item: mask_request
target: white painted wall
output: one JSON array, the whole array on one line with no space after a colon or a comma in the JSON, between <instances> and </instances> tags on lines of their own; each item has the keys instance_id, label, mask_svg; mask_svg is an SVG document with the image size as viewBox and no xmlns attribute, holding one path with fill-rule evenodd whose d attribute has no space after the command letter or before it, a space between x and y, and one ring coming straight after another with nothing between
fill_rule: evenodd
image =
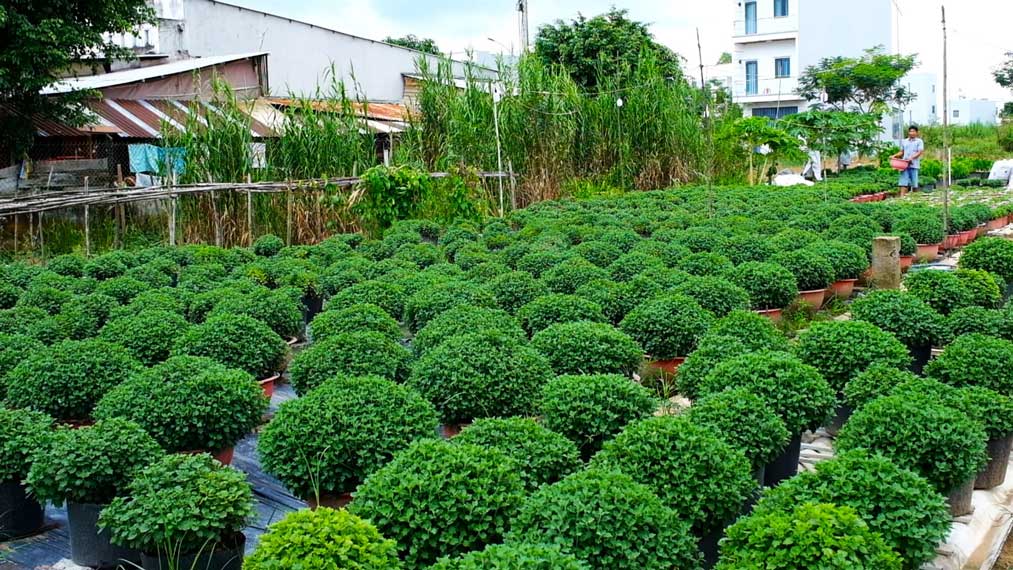
<instances>
[{"instance_id":1,"label":"white painted wall","mask_svg":"<svg viewBox=\"0 0 1013 570\"><path fill-rule=\"evenodd\" d=\"M803 1L824 1L822 0L789 0L789 9L787 17L774 17L774 0L756 0L757 6L757 36L768 34L779 34L799 30L799 4ZM734 0L737 5L733 31L733 36L745 36L745 5L748 0Z\"/></svg>"},{"instance_id":2,"label":"white painted wall","mask_svg":"<svg viewBox=\"0 0 1013 570\"><path fill-rule=\"evenodd\" d=\"M849 0L845 2L826 0L802 0L799 16L799 54L801 70L818 63L823 58L838 56L853 57L862 55L865 50L881 44L888 52L893 47L893 9L891 0Z\"/></svg>"},{"instance_id":3,"label":"white painted wall","mask_svg":"<svg viewBox=\"0 0 1013 570\"><path fill-rule=\"evenodd\" d=\"M989 125L997 123L998 107L997 102L978 99L959 99L949 102L950 124L956 125L983 124Z\"/></svg>"},{"instance_id":4,"label":"white painted wall","mask_svg":"<svg viewBox=\"0 0 1013 570\"><path fill-rule=\"evenodd\" d=\"M735 68L733 87L733 94L743 102L785 99L797 100L798 58L795 41L790 39L758 43L738 44L733 55L733 64ZM746 65L747 61L756 61L758 66L758 88L755 97L746 93ZM776 78L775 61L780 58L788 58L791 63L790 76L786 78Z\"/></svg>"},{"instance_id":5,"label":"white painted wall","mask_svg":"<svg viewBox=\"0 0 1013 570\"><path fill-rule=\"evenodd\" d=\"M923 72L910 74L901 82L915 95L915 99L902 110L903 121L907 124L924 125L932 125L939 122L942 110L938 107L937 76L933 73Z\"/></svg>"}]
</instances>

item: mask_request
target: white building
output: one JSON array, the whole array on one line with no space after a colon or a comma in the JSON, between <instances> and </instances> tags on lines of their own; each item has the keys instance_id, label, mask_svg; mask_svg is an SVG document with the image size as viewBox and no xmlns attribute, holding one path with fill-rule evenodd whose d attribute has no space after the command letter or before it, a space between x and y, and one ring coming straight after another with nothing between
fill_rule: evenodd
<instances>
[{"instance_id":1,"label":"white building","mask_svg":"<svg viewBox=\"0 0 1013 570\"><path fill-rule=\"evenodd\" d=\"M777 117L804 111L809 104L796 94L800 74L808 67L818 64L822 59L835 56L858 57L868 48L893 45L893 9L891 0L851 0L847 2L832 2L825 0L734 0L737 6L733 34L733 60L730 68L731 88L735 101L743 106L747 115ZM729 71L718 70L718 79L729 75Z\"/></svg>"},{"instance_id":2,"label":"white building","mask_svg":"<svg viewBox=\"0 0 1013 570\"><path fill-rule=\"evenodd\" d=\"M962 98L950 101L948 110L949 116L949 123L953 125L967 125L974 124L993 125L998 122L998 106L996 102L982 99L971 99Z\"/></svg>"},{"instance_id":3,"label":"white building","mask_svg":"<svg viewBox=\"0 0 1013 570\"><path fill-rule=\"evenodd\" d=\"M902 83L915 97L901 112L902 118L901 123L908 125L933 125L940 122L941 112L938 108L937 77L934 73L923 72L910 74L903 79Z\"/></svg>"}]
</instances>

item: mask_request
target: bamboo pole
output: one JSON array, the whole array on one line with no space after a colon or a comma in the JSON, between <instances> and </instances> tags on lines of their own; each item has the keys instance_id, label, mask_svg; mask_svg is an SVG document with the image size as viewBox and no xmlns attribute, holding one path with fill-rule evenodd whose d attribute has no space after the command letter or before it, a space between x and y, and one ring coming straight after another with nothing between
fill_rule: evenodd
<instances>
[{"instance_id":1,"label":"bamboo pole","mask_svg":"<svg viewBox=\"0 0 1013 570\"><path fill-rule=\"evenodd\" d=\"M290 188L286 195L287 204L286 205L287 212L286 217L286 245L291 245L292 241L293 195L293 194Z\"/></svg>"},{"instance_id":2,"label":"bamboo pole","mask_svg":"<svg viewBox=\"0 0 1013 570\"><path fill-rule=\"evenodd\" d=\"M91 255L90 230L89 215L89 205L86 204L84 207L84 226L85 248L85 252L87 258Z\"/></svg>"},{"instance_id":3,"label":"bamboo pole","mask_svg":"<svg viewBox=\"0 0 1013 570\"><path fill-rule=\"evenodd\" d=\"M253 220L253 212L252 193L248 188L245 193L246 194L247 218L247 224L249 235L248 243L251 247L255 239ZM246 181L248 185L252 184L251 176L247 173Z\"/></svg>"}]
</instances>

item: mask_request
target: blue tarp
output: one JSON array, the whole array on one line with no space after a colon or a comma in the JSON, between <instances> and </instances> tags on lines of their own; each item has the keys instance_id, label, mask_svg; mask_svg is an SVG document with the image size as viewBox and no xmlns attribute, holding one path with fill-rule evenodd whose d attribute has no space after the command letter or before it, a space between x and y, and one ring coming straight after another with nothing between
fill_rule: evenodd
<instances>
[{"instance_id":1,"label":"blue tarp","mask_svg":"<svg viewBox=\"0 0 1013 570\"><path fill-rule=\"evenodd\" d=\"M128 146L130 171L136 173L144 173L158 175L165 175L168 166L171 165L172 171L178 175L183 173L185 169L185 148L167 148L149 144L132 144Z\"/></svg>"}]
</instances>

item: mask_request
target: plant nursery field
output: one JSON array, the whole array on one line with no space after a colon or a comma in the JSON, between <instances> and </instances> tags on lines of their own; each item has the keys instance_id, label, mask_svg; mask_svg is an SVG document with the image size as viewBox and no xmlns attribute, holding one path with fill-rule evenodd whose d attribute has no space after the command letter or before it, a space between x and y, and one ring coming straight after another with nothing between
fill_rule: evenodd
<instances>
[{"instance_id":1,"label":"plant nursery field","mask_svg":"<svg viewBox=\"0 0 1013 570\"><path fill-rule=\"evenodd\" d=\"M64 556L83 566L157 569L362 570L662 570L798 568L916 570L935 558L956 517L969 513L972 491L1002 485L1013 437L1013 306L1006 302L1013 279L1013 241L979 235L1008 224L1013 208L1004 192L955 202L945 228L941 207L927 198L869 201L882 184L847 177L811 188L697 187L538 203L504 218L449 225L414 219L396 221L373 235L339 234L314 245L288 246L275 235L262 236L248 249L194 245L113 251L96 256L62 255L39 264L16 260L0 267L0 568L22 567L38 536L66 535ZM901 291L863 288L876 236L899 236L902 267L933 259L941 248L963 248L956 271L910 271ZM799 474L802 437L818 429L833 436L833 457ZM275 519L263 533L265 489L288 491Z\"/></svg>"}]
</instances>

